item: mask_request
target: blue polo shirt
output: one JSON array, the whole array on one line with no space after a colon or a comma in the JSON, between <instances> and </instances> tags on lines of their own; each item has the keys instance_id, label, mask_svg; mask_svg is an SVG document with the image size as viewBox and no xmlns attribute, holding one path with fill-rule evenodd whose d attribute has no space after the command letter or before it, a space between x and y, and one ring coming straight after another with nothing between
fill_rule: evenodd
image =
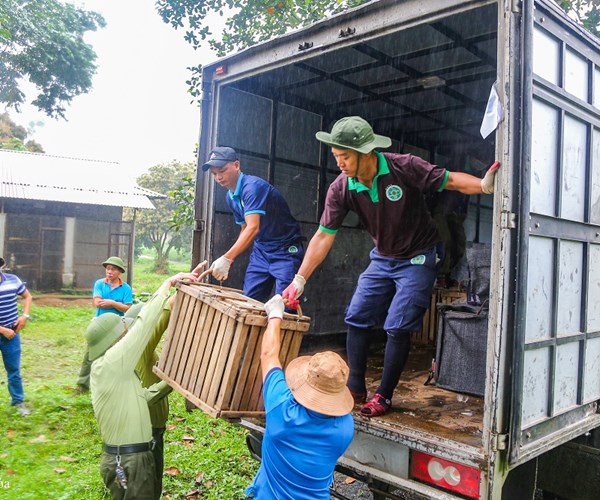
<instances>
[{"instance_id":1,"label":"blue polo shirt","mask_svg":"<svg viewBox=\"0 0 600 500\"><path fill-rule=\"evenodd\" d=\"M133 296L131 286L122 280L120 285L114 288L111 288L110 284L106 282L104 278L100 278L95 283L93 291L93 297L99 297L111 300L125 304L133 304ZM111 312L124 317L124 313L114 308L106 309L96 308L96 316L99 316L105 313Z\"/></svg>"},{"instance_id":2,"label":"blue polo shirt","mask_svg":"<svg viewBox=\"0 0 600 500\"><path fill-rule=\"evenodd\" d=\"M274 368L267 375L263 389L266 414L266 427L262 445L262 458L260 468L251 485L246 489L245 494L259 500L329 500L335 465L354 437L354 422L351 414L336 417L328 416L309 410L297 402L289 389L282 368Z\"/></svg>"},{"instance_id":3,"label":"blue polo shirt","mask_svg":"<svg viewBox=\"0 0 600 500\"><path fill-rule=\"evenodd\" d=\"M227 191L226 200L233 213L235 221L239 226L245 224L245 216L258 213L261 217L259 233L253 242L255 246L267 252L301 243L301 236L299 224L292 215L287 202L276 188L261 178L251 175L240 173L235 191Z\"/></svg>"},{"instance_id":4,"label":"blue polo shirt","mask_svg":"<svg viewBox=\"0 0 600 500\"><path fill-rule=\"evenodd\" d=\"M17 295L21 295L26 292L26 287L16 275L0 273L0 325L8 328L12 327L18 318Z\"/></svg>"}]
</instances>

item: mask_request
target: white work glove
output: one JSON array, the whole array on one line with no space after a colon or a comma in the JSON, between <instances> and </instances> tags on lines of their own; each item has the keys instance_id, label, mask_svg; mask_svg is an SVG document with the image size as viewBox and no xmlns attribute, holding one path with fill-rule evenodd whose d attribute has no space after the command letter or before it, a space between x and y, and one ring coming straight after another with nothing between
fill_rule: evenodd
<instances>
[{"instance_id":1,"label":"white work glove","mask_svg":"<svg viewBox=\"0 0 600 500\"><path fill-rule=\"evenodd\" d=\"M211 265L210 269L214 278L219 281L225 281L228 277L229 271L233 261L229 259L224 256L221 256L215 261Z\"/></svg>"},{"instance_id":2,"label":"white work glove","mask_svg":"<svg viewBox=\"0 0 600 500\"><path fill-rule=\"evenodd\" d=\"M281 294L275 294L265 305L265 310L267 314L269 320L275 318L282 319L285 307Z\"/></svg>"},{"instance_id":3,"label":"white work glove","mask_svg":"<svg viewBox=\"0 0 600 500\"><path fill-rule=\"evenodd\" d=\"M494 184L495 176L499 167L500 167L500 163L496 160L488 170L485 175L481 182L481 187L482 193L487 194L494 194Z\"/></svg>"},{"instance_id":4,"label":"white work glove","mask_svg":"<svg viewBox=\"0 0 600 500\"><path fill-rule=\"evenodd\" d=\"M306 282L305 278L302 275L296 274L292 282L283 292L283 298L287 298L288 300L293 301L297 300L303 293Z\"/></svg>"}]
</instances>

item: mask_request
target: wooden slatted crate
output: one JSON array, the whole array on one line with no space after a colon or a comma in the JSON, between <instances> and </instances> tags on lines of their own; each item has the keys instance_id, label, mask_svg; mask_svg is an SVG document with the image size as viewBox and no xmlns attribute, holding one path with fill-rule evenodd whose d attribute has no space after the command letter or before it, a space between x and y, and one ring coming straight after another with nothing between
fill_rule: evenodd
<instances>
[{"instance_id":1,"label":"wooden slatted crate","mask_svg":"<svg viewBox=\"0 0 600 500\"><path fill-rule=\"evenodd\" d=\"M264 416L264 406L262 394L262 375L260 367L260 354L262 335L268 322L262 303L244 296L241 291L209 284L179 285L164 344L157 364L154 368L155 373L199 408L215 417L232 418ZM310 327L310 317L285 314L282 322L280 359L284 367L298 355L303 334Z\"/></svg>"},{"instance_id":2,"label":"wooden slatted crate","mask_svg":"<svg viewBox=\"0 0 600 500\"><path fill-rule=\"evenodd\" d=\"M437 316L437 303L446 304L458 301L466 301L467 295L465 290L461 288L440 288L436 287L433 291L429 308L424 315L422 327L420 331L413 334L411 338L415 344L424 345L436 345Z\"/></svg>"}]
</instances>

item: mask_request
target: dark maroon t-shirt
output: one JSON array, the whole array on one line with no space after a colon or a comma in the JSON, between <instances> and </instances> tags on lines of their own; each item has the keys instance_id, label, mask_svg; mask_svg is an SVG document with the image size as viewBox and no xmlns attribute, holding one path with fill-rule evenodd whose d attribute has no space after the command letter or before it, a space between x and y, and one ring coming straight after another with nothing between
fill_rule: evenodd
<instances>
[{"instance_id":1,"label":"dark maroon t-shirt","mask_svg":"<svg viewBox=\"0 0 600 500\"><path fill-rule=\"evenodd\" d=\"M328 190L324 211L320 220L321 229L327 232L335 232L340 228L348 211L354 211L372 238L379 253L384 256L402 259L411 258L426 251L439 241L437 230L426 206L424 193L443 189L447 176L447 169L433 165L418 157L409 154L377 153L379 160L378 173L370 190L355 180L342 173L333 181Z\"/></svg>"}]
</instances>

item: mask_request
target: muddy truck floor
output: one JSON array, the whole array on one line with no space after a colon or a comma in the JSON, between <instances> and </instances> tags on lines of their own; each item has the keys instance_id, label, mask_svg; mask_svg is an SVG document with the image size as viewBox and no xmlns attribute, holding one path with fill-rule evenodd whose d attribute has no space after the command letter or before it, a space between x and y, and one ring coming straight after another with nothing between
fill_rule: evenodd
<instances>
[{"instance_id":1,"label":"muddy truck floor","mask_svg":"<svg viewBox=\"0 0 600 500\"><path fill-rule=\"evenodd\" d=\"M481 447L483 420L483 397L459 393L426 384L436 349L420 345L411 350L407 363L392 399L392 410L385 415L379 417L369 418L361 416L358 411L360 407L355 405L354 412L355 419L359 421L368 421L374 425L400 430L404 429L431 434L471 446ZM383 368L383 347L370 350L367 370L367 387L369 398L374 394L379 384Z\"/></svg>"}]
</instances>

